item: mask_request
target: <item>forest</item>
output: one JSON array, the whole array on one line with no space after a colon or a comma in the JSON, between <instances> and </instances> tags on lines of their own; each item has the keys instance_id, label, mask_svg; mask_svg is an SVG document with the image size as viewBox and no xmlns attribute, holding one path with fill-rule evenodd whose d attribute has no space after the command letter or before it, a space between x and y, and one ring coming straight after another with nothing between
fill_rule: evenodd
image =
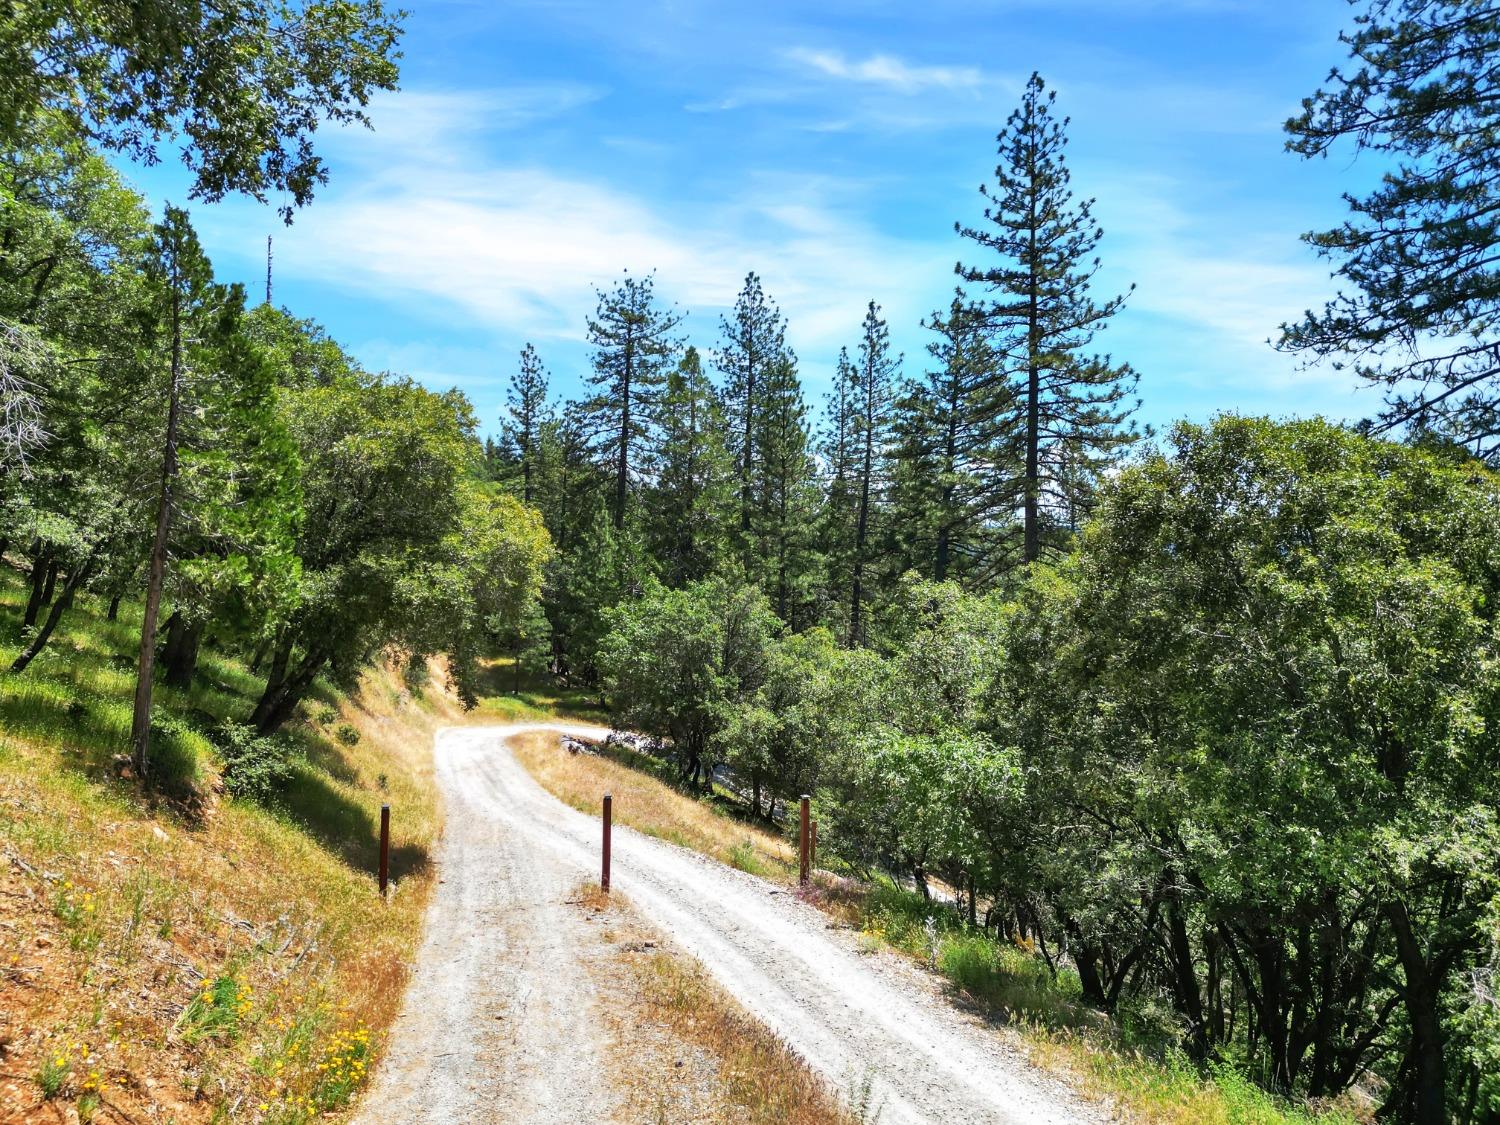
<instances>
[{"instance_id":1,"label":"forest","mask_svg":"<svg viewBox=\"0 0 1500 1125\"><path fill-rule=\"evenodd\" d=\"M1340 290L1322 310L1289 310L1274 347L1355 373L1384 399L1362 423L1222 415L1157 434L1137 423L1139 374L1101 340L1130 293L1097 293L1104 236L1067 165L1068 122L1056 92L1034 74L998 134L994 175L954 227L955 290L926 320L927 355L896 355L878 293L850 326L830 393L809 403L782 309L754 271L716 328L693 339L644 262L604 284L583 324L594 357L580 396L560 400L542 343L502 362L510 379L505 417L480 420L464 395L363 366L315 322L218 280L183 208L152 212L110 161L185 123L198 200L285 190L288 218L327 175L307 141L318 118L358 119L368 92L394 86L397 20L372 0L312 25L325 40L301 54L261 26L236 35L205 24L200 59L98 10L66 35L38 6L0 28L5 73L32 75L0 94L0 552L30 584L12 677L60 654L48 645L80 592L145 601L127 777L167 785L172 763L153 754L153 683L189 684L205 641L242 654L268 681L253 709L219 736L248 778L279 753L276 737L320 675L350 683L380 653L447 654L455 688L471 700L480 659L504 652L519 683L551 679L599 697L617 726L653 736L691 790L727 784L765 821L812 793L827 850L857 874L887 873L926 894L957 893L969 921L1077 973L1084 1000L1126 1024L1156 1029L1197 1063L1233 1066L1274 1092L1315 1099L1374 1089L1382 1118L1430 1124L1500 1122L1500 381L1496 101L1500 13L1474 0L1371 0L1344 37L1349 59L1286 125L1288 160L1359 152L1390 169L1335 229L1307 234Z\"/></svg>"}]
</instances>

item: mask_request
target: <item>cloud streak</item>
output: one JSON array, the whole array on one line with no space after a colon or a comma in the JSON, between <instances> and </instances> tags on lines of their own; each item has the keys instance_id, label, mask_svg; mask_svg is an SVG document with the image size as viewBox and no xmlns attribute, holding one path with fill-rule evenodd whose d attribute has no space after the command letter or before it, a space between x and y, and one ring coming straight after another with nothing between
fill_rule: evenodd
<instances>
[{"instance_id":1,"label":"cloud streak","mask_svg":"<svg viewBox=\"0 0 1500 1125\"><path fill-rule=\"evenodd\" d=\"M795 47L784 52L787 59L823 76L880 87L904 94L915 94L931 89L976 91L990 83L981 69L970 66L914 65L890 54L874 54L862 60L853 60L836 51Z\"/></svg>"}]
</instances>

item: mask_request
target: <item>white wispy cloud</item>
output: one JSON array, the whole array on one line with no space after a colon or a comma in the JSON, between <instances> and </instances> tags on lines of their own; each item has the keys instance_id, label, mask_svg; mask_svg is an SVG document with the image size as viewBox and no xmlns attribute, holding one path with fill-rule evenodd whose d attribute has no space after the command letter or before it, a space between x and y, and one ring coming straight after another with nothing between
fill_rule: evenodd
<instances>
[{"instance_id":1,"label":"white wispy cloud","mask_svg":"<svg viewBox=\"0 0 1500 1125\"><path fill-rule=\"evenodd\" d=\"M289 276L492 334L497 339L528 338L577 344L598 288L608 287L626 268L638 274L656 270L661 296L693 312L686 326L699 346L712 346L720 310L731 306L748 270L754 270L791 318L791 342L816 365L856 336L865 302L874 297L888 308L893 322L915 323L926 311L927 293L942 292L952 268L951 248L894 238L861 221L848 203L859 186L828 178L768 173L748 177L736 195L706 200L649 198L611 180L506 162L506 148L483 142L494 98L444 96L442 128L430 128L423 144L411 144L437 103L406 94L381 110L379 132L354 132L338 139L342 173L320 204L299 216L292 230L277 237L277 269ZM252 225L237 224L230 212L222 212L220 237L241 240L240 254L252 260L261 245ZM424 372L441 371L444 357L407 351L393 358Z\"/></svg>"},{"instance_id":2,"label":"white wispy cloud","mask_svg":"<svg viewBox=\"0 0 1500 1125\"><path fill-rule=\"evenodd\" d=\"M863 59L850 59L839 51L794 47L784 52L786 58L824 76L873 85L906 94L913 94L929 89L958 90L976 90L988 84L987 76L977 66L915 65L889 54L875 54Z\"/></svg>"}]
</instances>

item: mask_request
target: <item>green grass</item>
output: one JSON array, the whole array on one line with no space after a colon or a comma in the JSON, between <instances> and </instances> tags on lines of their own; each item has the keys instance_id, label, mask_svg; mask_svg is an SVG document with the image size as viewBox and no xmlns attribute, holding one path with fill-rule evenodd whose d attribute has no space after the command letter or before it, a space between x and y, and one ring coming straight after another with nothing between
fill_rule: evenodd
<instances>
[{"instance_id":1,"label":"green grass","mask_svg":"<svg viewBox=\"0 0 1500 1125\"><path fill-rule=\"evenodd\" d=\"M869 950L885 944L930 964L963 997L992 1018L1016 1026L1039 1062L1074 1074L1089 1092L1120 1102L1148 1121L1190 1125L1350 1125L1363 1120L1350 1106L1306 1107L1268 1093L1231 1065L1221 1063L1199 1066L1186 1057L1163 1028L1169 1019L1151 1020L1147 1012L1118 1024L1083 1003L1077 974L1064 966L1054 972L1037 953L974 929L953 909L882 879L870 886L846 891L835 907L847 915L851 908Z\"/></svg>"},{"instance_id":2,"label":"green grass","mask_svg":"<svg viewBox=\"0 0 1500 1125\"><path fill-rule=\"evenodd\" d=\"M511 657L501 656L480 662L477 689L479 703L473 714L480 720L510 722L574 717L580 721L607 723L607 711L602 705L597 691L591 692L580 688L563 686L549 677L522 675L518 692Z\"/></svg>"}]
</instances>

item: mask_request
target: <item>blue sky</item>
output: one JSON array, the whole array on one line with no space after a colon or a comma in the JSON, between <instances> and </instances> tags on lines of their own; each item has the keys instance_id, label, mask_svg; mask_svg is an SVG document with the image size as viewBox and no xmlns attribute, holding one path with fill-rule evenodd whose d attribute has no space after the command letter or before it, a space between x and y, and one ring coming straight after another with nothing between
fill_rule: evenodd
<instances>
[{"instance_id":1,"label":"blue sky","mask_svg":"<svg viewBox=\"0 0 1500 1125\"><path fill-rule=\"evenodd\" d=\"M1142 419L1157 425L1222 409L1356 419L1377 409L1377 397L1331 369L1305 369L1265 344L1280 324L1331 293L1328 271L1297 239L1301 232L1340 221L1340 191L1361 189L1377 171L1347 157L1307 163L1284 152L1281 123L1343 57L1335 36L1352 14L1343 0L926 0L922 3L713 4L688 1L515 3L415 2L408 23L401 90L373 104L374 130L332 130L321 137L333 180L288 230L266 209L240 199L192 210L219 273L262 295L265 235L276 236L275 301L321 322L367 365L466 390L492 430L520 347L533 340L563 395L577 390L588 362L584 317L621 269L657 272L659 292L686 311L689 339L708 351L748 269L756 270L787 316L811 403L820 404L840 343L854 344L865 302L880 302L912 373L926 360L922 316L946 303L962 246L952 223L979 219L978 185L994 170L994 138L1034 68L1058 91L1058 108L1072 118L1070 160L1078 193L1093 196L1105 234L1099 295L1138 286L1100 344L1141 372ZM131 175L156 203L185 197L184 174L168 163Z\"/></svg>"}]
</instances>

